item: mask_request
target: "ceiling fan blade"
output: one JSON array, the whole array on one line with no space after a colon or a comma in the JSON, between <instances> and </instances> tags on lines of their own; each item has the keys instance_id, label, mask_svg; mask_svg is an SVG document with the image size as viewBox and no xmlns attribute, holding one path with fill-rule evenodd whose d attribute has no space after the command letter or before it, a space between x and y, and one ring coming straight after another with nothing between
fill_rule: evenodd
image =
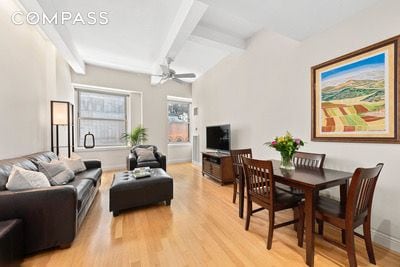
<instances>
[{"instance_id":1,"label":"ceiling fan blade","mask_svg":"<svg viewBox=\"0 0 400 267\"><path fill-rule=\"evenodd\" d=\"M173 80L181 84L187 83L186 82L177 78L172 78L172 80Z\"/></svg>"},{"instance_id":2,"label":"ceiling fan blade","mask_svg":"<svg viewBox=\"0 0 400 267\"><path fill-rule=\"evenodd\" d=\"M160 69L161 68L163 73L169 73L170 71L168 66L164 65L160 65Z\"/></svg>"},{"instance_id":3,"label":"ceiling fan blade","mask_svg":"<svg viewBox=\"0 0 400 267\"><path fill-rule=\"evenodd\" d=\"M196 78L196 74L192 73L185 73L183 74L175 74L174 77L177 78Z\"/></svg>"}]
</instances>

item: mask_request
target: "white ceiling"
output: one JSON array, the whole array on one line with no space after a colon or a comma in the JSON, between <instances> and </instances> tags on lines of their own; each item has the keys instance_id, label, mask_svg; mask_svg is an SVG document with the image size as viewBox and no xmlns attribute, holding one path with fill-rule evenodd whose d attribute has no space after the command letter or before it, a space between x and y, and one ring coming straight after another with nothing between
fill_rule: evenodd
<instances>
[{"instance_id":1,"label":"white ceiling","mask_svg":"<svg viewBox=\"0 0 400 267\"><path fill-rule=\"evenodd\" d=\"M233 52L245 49L246 40L261 29L266 28L280 33L296 40L301 41L338 23L358 12L371 6L380 0L241 0L131 0L121 0L117 1L103 0L23 0L27 1L37 1L46 13L53 14L57 11L70 11L77 13L85 14L90 11L105 11L109 13L109 25L66 25L72 42L80 56L86 63L125 70L149 73L161 72L157 67L166 55L176 58L172 67L179 72L194 72L201 75L229 54Z\"/></svg>"}]
</instances>

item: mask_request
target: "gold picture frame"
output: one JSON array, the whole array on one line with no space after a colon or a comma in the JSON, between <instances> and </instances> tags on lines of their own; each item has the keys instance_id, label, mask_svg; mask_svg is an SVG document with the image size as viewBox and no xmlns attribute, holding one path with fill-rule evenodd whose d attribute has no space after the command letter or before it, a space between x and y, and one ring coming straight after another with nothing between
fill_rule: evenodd
<instances>
[{"instance_id":1,"label":"gold picture frame","mask_svg":"<svg viewBox=\"0 0 400 267\"><path fill-rule=\"evenodd\" d=\"M312 141L357 142L399 143L399 111L398 106L400 85L399 84L399 47L400 35L321 64L312 67Z\"/></svg>"}]
</instances>

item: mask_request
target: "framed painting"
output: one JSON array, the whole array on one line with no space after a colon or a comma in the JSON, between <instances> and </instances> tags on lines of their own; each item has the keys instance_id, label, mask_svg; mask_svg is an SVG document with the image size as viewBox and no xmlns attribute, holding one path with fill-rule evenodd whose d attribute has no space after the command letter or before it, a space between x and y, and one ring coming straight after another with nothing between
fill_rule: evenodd
<instances>
[{"instance_id":1,"label":"framed painting","mask_svg":"<svg viewBox=\"0 0 400 267\"><path fill-rule=\"evenodd\" d=\"M399 47L400 35L379 43L318 65L312 68L312 141L362 142L393 143L399 142L399 110L398 105L399 91Z\"/></svg>"}]
</instances>

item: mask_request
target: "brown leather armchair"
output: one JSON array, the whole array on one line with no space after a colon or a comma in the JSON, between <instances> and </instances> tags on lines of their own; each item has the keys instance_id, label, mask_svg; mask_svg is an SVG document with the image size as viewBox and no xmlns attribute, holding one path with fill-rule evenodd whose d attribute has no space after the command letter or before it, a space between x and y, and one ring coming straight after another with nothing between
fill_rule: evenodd
<instances>
[{"instance_id":1,"label":"brown leather armchair","mask_svg":"<svg viewBox=\"0 0 400 267\"><path fill-rule=\"evenodd\" d=\"M132 170L139 167L162 168L166 171L166 156L159 152L156 146L152 145L137 145L132 148L127 158L127 170ZM135 151L136 148L150 148L148 147L152 147L154 152L154 155L156 159L156 161L150 161L138 162L137 159L137 155Z\"/></svg>"}]
</instances>

